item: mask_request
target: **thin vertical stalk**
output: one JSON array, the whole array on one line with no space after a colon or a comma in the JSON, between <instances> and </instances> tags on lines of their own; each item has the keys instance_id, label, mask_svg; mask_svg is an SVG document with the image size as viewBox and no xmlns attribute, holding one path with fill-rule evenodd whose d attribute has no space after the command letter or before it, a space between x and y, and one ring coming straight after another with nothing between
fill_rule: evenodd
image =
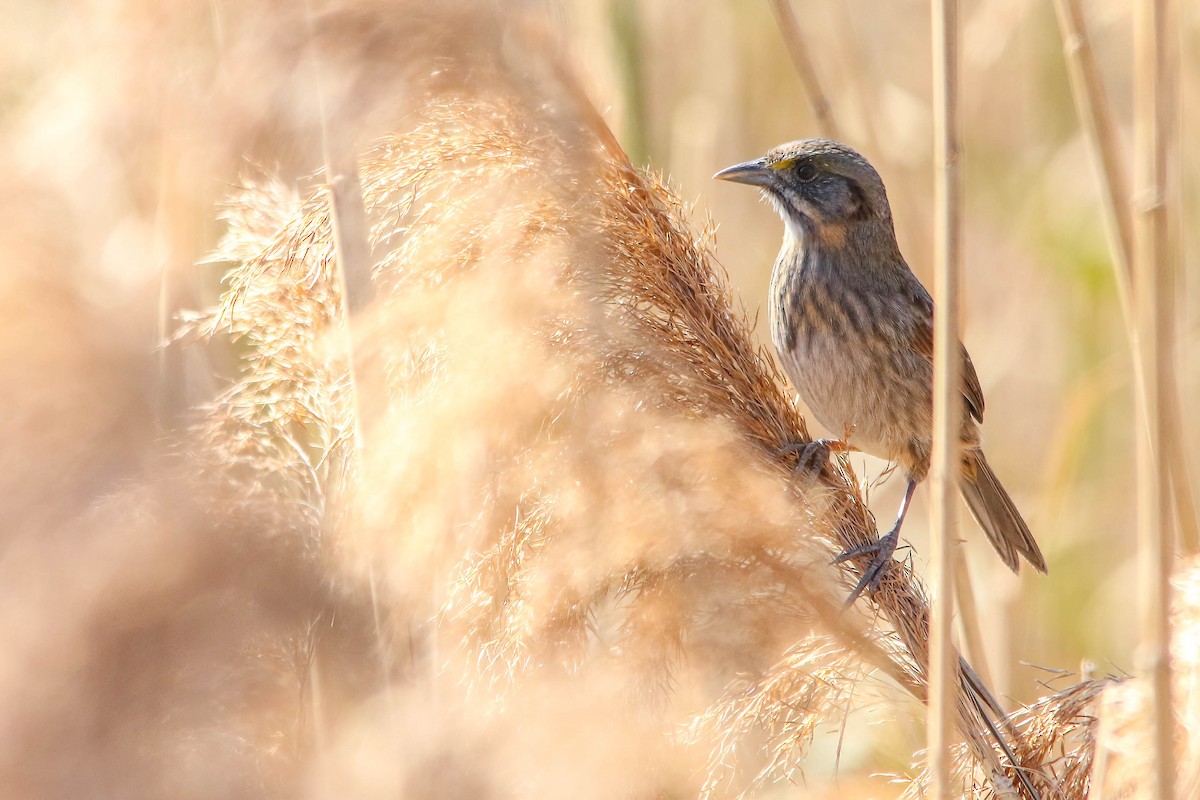
<instances>
[{"instance_id":1,"label":"thin vertical stalk","mask_svg":"<svg viewBox=\"0 0 1200 800\"><path fill-rule=\"evenodd\" d=\"M351 314L358 311L368 303L372 294L371 271L373 263L362 188L358 176L352 137L330 120L323 85L323 72L317 52L318 36L311 0L306 0L306 20L308 27L310 56L320 123L321 139L327 184L330 192L330 213L337 265L337 280L341 289L343 318L348 329ZM353 368L352 350L348 339L346 353Z\"/></svg>"},{"instance_id":2,"label":"thin vertical stalk","mask_svg":"<svg viewBox=\"0 0 1200 800\"><path fill-rule=\"evenodd\" d=\"M1167 29L1173 33L1168 42L1163 42L1169 60L1167 85L1164 89L1169 99L1170 120L1167 135L1168 148L1165 156L1175 168L1167 190L1168 207L1175 210L1168 215L1168 257L1172 266L1166 290L1174 301L1168 310L1170 317L1168 352L1164 357L1174 366L1181 313L1186 316L1185 252L1182 226L1184 186L1178 165L1182 164L1182 102L1181 45L1184 28L1181 12L1176 11ZM1176 371L1172 367L1165 375L1167 440L1164 444L1181 549L1189 558L1200 554L1200 516L1197 512L1196 504L1183 424L1184 414Z\"/></svg>"},{"instance_id":3,"label":"thin vertical stalk","mask_svg":"<svg viewBox=\"0 0 1200 800\"><path fill-rule=\"evenodd\" d=\"M172 322L174 318L171 266L166 258L156 253L159 272L159 281L156 316L156 337L155 344L157 348L154 411L156 428L160 433L166 431L172 423L172 383L170 349L165 344L169 339ZM162 235L156 231L156 236Z\"/></svg>"},{"instance_id":4,"label":"thin vertical stalk","mask_svg":"<svg viewBox=\"0 0 1200 800\"><path fill-rule=\"evenodd\" d=\"M153 255L159 278L154 346L157 350L154 402L155 426L160 433L167 431L178 421L174 418L189 400L184 393L186 385L182 371L186 366L176 348L168 347L175 315L183 293L176 281L178 277L173 256L175 239L172 229L173 216L171 182L178 177L174 162L163 137L159 152L157 197L153 227ZM173 111L172 104L169 100L160 119L161 130L166 130Z\"/></svg>"},{"instance_id":5,"label":"thin vertical stalk","mask_svg":"<svg viewBox=\"0 0 1200 800\"><path fill-rule=\"evenodd\" d=\"M1105 190L1104 210L1120 300L1128 321L1132 321L1129 297L1129 285L1134 236L1132 219L1127 210L1128 186L1115 125L1079 0L1055 0L1054 4L1059 26L1073 99Z\"/></svg>"},{"instance_id":6,"label":"thin vertical stalk","mask_svg":"<svg viewBox=\"0 0 1200 800\"><path fill-rule=\"evenodd\" d=\"M348 326L350 315L359 311L369 303L373 289L371 281L372 256L364 200L353 149L331 125L322 100L320 110L326 177L330 195L330 214L345 320Z\"/></svg>"},{"instance_id":7,"label":"thin vertical stalk","mask_svg":"<svg viewBox=\"0 0 1200 800\"><path fill-rule=\"evenodd\" d=\"M782 35L799 77L807 95L821 134L829 138L841 139L841 131L831 104L828 100L809 54L809 50L800 31L799 23L789 0L770 0ZM989 674L981 627L977 614L972 583L964 562L959 568L956 590L963 619L963 635L972 663L987 683ZM871 114L864 109L867 142L877 144L878 138L870 121ZM840 44L845 47L854 48L853 40L843 36ZM907 193L911 199L912 194L904 183L898 191ZM910 237L915 242L919 237L915 234ZM847 29L844 24L840 29L844 34Z\"/></svg>"},{"instance_id":8,"label":"thin vertical stalk","mask_svg":"<svg viewBox=\"0 0 1200 800\"><path fill-rule=\"evenodd\" d=\"M1192 491L1193 485L1183 435L1183 411L1180 403L1179 388L1172 369L1164 379L1166 430L1171 432L1163 444L1167 470L1176 519L1179 526L1180 542L1185 552L1190 555L1200 554L1200 521Z\"/></svg>"},{"instance_id":9,"label":"thin vertical stalk","mask_svg":"<svg viewBox=\"0 0 1200 800\"><path fill-rule=\"evenodd\" d=\"M955 578L954 584L961 641L967 658L978 674L981 681L990 687L995 687L984 649L984 637L981 626L970 571L965 552L961 547L956 547L954 560Z\"/></svg>"},{"instance_id":10,"label":"thin vertical stalk","mask_svg":"<svg viewBox=\"0 0 1200 800\"><path fill-rule=\"evenodd\" d=\"M329 211L337 268L335 272L341 300L343 351L349 379L348 401L352 424L352 457L360 475L364 465L360 406L351 325L353 316L369 303L373 292L371 277L373 261L362 187L358 175L352 137L330 119L324 89L324 77L318 53L318 32L311 0L306 0L305 5L310 60L320 121L321 139L327 184L329 188ZM380 667L384 677L385 697L391 702L391 653L386 643L381 620L380 606L375 591L374 563L369 568L372 607ZM314 701L314 729L322 731L327 721L320 715L324 707ZM314 673L312 698L320 700L319 674Z\"/></svg>"},{"instance_id":11,"label":"thin vertical stalk","mask_svg":"<svg viewBox=\"0 0 1200 800\"><path fill-rule=\"evenodd\" d=\"M962 412L958 313L961 248L958 94L958 0L932 0L932 20L935 202L934 270L933 295L935 302L934 348L934 422L931 472L932 500L933 565L936 573L931 609L930 690L928 709L928 764L933 800L947 800L952 796L951 783L952 762L951 735L957 683L956 659L952 638L955 592L955 548L958 538L958 477L961 459L959 446Z\"/></svg>"},{"instance_id":12,"label":"thin vertical stalk","mask_svg":"<svg viewBox=\"0 0 1200 800\"><path fill-rule=\"evenodd\" d=\"M648 102L643 78L645 69L645 55L642 43L642 26L638 3L633 0L615 0L610 7L610 23L618 55L618 65L626 107L622 138L625 142L628 156L634 164L645 164L649 153Z\"/></svg>"},{"instance_id":13,"label":"thin vertical stalk","mask_svg":"<svg viewBox=\"0 0 1200 800\"><path fill-rule=\"evenodd\" d=\"M1080 0L1054 0L1074 103L1093 156L1104 192L1104 209L1118 297L1131 350L1135 385L1145 385L1134 303L1131 292L1134 243L1133 216L1127 202L1129 190L1117 132L1106 91L1096 62ZM1188 553L1200 553L1200 523L1191 489L1190 471L1182 437L1172 434L1163 443L1182 543ZM1178 433L1183 425L1180 404L1173 372L1165 376L1167 428Z\"/></svg>"},{"instance_id":14,"label":"thin vertical stalk","mask_svg":"<svg viewBox=\"0 0 1200 800\"><path fill-rule=\"evenodd\" d=\"M1133 199L1135 243L1134 276L1135 300L1143 366L1143 385L1137 395L1145 430L1138 438L1138 530L1143 637L1140 648L1140 668L1152 691L1151 711L1153 775L1153 795L1160 800L1175 798L1169 614L1172 549L1169 494L1163 445L1168 437L1165 388L1170 370L1172 315L1170 246L1168 236L1167 176L1168 137L1173 117L1167 32L1168 0L1141 0L1135 14L1135 192Z\"/></svg>"},{"instance_id":15,"label":"thin vertical stalk","mask_svg":"<svg viewBox=\"0 0 1200 800\"><path fill-rule=\"evenodd\" d=\"M881 100L878 81L871 73L876 54L864 47L865 38L857 33L854 26L856 8L853 3L839 3L833 13L832 38L837 49L842 55L842 63L860 66L848 73L840 96L853 98L862 126L862 139L873 154L873 161L878 165L883 157L881 128L891 128L880 110ZM924 225L924 218L916 214L897 214L894 222L902 236L908 263L926 265L931 263L929 231ZM918 195L912 182L906 180L888 184L893 208L917 209L924 205L924 198Z\"/></svg>"},{"instance_id":16,"label":"thin vertical stalk","mask_svg":"<svg viewBox=\"0 0 1200 800\"><path fill-rule=\"evenodd\" d=\"M841 139L840 129L833 114L831 104L824 91L814 65L810 57L794 11L788 0L770 0L771 5L786 46L809 101L812 112L822 136L833 139Z\"/></svg>"}]
</instances>

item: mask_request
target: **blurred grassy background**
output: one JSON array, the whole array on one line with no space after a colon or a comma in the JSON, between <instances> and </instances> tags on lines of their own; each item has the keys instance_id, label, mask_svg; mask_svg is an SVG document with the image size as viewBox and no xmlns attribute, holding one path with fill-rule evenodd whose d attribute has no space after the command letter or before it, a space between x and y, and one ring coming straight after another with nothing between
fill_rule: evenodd
<instances>
[{"instance_id":1,"label":"blurred grassy background","mask_svg":"<svg viewBox=\"0 0 1200 800\"><path fill-rule=\"evenodd\" d=\"M0 131L5 151L2 299L0 315L0 403L9 404L3 472L12 525L32 530L87 506L96 495L113 489L159 434L157 418L210 397L213 365L193 355L165 362L150 349L165 335L164 311L208 305L219 292L215 267L198 266L223 231L214 209L251 162L298 182L322 166L318 118L298 42L305 24L300 5L224 0L0 0ZM1100 672L1133 670L1135 645L1133 440L1129 358L1109 264L1098 185L1071 103L1052 6L1031 0L979 0L964 7L963 88L966 153L966 340L989 400L985 430L989 459L1025 513L1048 558L1051 576L1012 577L970 523L966 533L997 689L1019 701L1033 700L1056 673L1091 661ZM718 256L762 332L762 303L782 228L774 213L744 188L709 181L715 170L817 131L768 4L751 0L512 0L545 18L634 163L665 173L718 227ZM796 2L802 30L846 139L875 162L889 188L903 249L918 276L929 278L931 187L929 24L925 2ZM1195 143L1200 124L1200 8L1180 2L1183 87L1178 185L1182 194L1179 373L1189 453L1200 448L1200 430L1190 413L1200 403L1196 255L1200 250ZM1107 84L1128 140L1131 28L1127 4L1106 0L1086 7ZM888 727L868 745L905 766L920 734ZM922 490L905 531L922 565L928 515ZM890 519L902 488L894 479L871 491L872 508ZM385 131L398 121L366 101L368 130ZM385 74L403 54L379 53L378 69ZM866 480L885 465L856 456ZM389 85L362 75L364 93ZM405 69L435 71L436 64L406 64ZM163 362L172 373L164 384L156 377Z\"/></svg>"}]
</instances>

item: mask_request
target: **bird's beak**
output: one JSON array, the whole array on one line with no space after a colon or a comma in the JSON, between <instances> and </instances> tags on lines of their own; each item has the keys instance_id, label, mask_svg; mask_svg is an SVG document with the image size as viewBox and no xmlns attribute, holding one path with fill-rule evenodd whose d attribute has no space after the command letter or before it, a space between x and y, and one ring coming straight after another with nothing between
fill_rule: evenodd
<instances>
[{"instance_id":1,"label":"bird's beak","mask_svg":"<svg viewBox=\"0 0 1200 800\"><path fill-rule=\"evenodd\" d=\"M773 182L774 172L768 165L765 158L761 158L734 165L720 171L713 175L714 179L724 180L758 186L768 186Z\"/></svg>"}]
</instances>

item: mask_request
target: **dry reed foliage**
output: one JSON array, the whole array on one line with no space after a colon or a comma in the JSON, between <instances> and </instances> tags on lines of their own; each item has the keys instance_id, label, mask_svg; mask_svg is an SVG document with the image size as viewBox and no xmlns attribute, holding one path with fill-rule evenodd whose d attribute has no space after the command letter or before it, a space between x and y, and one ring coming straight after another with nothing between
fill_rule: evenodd
<instances>
[{"instance_id":1,"label":"dry reed foliage","mask_svg":"<svg viewBox=\"0 0 1200 800\"><path fill-rule=\"evenodd\" d=\"M891 629L875 630L839 605L856 574L827 567L831 554L874 538L875 528L845 464L833 464L817 482L792 481L783 445L808 438L770 358L759 351L684 209L658 181L635 171L535 31L520 56L491 65L485 98L466 82L424 104L410 133L383 139L359 163L375 262L375 302L351 321L353 368L345 360L327 195L318 189L278 231L258 228L254 220L279 218L277 190L230 210L251 220L234 225L224 251L236 263L221 307L191 325L209 336L228 333L245 348L243 374L199 427L213 473L247 509L297 510L285 525L296 545L330 560L339 590L371 601L380 668L393 680L388 696L434 693L449 710L467 701L487 707L488 725L507 731L529 691L573 697L608 686L656 754L670 740L708 762L703 792L748 791L794 770L820 722L839 719L850 674L861 675L864 660L918 698L923 691L928 606L907 567L898 566L872 600ZM991 774L999 772L978 700L968 691L961 697L961 725ZM739 777L734 753L764 730L769 734L763 765ZM689 718L691 735L680 740L667 732Z\"/></svg>"},{"instance_id":2,"label":"dry reed foliage","mask_svg":"<svg viewBox=\"0 0 1200 800\"><path fill-rule=\"evenodd\" d=\"M1103 693L1118 682L1106 680L1085 680L1047 697L1013 715L1012 720L1020 735L1022 761L1041 765L1039 771L1029 776L1042 798L1087 798L1089 794L1096 739L1096 706ZM980 781L974 756L965 747L955 748L954 777L964 798L1010 798L1020 796L1009 778L989 784ZM928 773L923 771L905 790L903 797L914 799L926 796L930 783Z\"/></svg>"},{"instance_id":3,"label":"dry reed foliage","mask_svg":"<svg viewBox=\"0 0 1200 800\"><path fill-rule=\"evenodd\" d=\"M830 555L876 535L847 463L834 462L816 482L793 476L781 446L807 437L771 359L758 351L689 213L657 179L633 170L561 65L556 48L518 12L470 2L383 2L317 10L329 122L343 143L397 130L364 149L358 166L375 265L372 302L345 321L325 188L299 193L270 178L247 179L226 210L227 237L213 260L230 267L219 306L187 318L171 351L237 359L226 388L166 437L150 424L153 364L127 312L154 306L152 292L100 310L85 302L71 271L93 266L61 240L62 224L18 224L1 231L5 251L40 269L3 275L0 342L35 341L0 358L0 384L14 403L14 451L25 455L2 472L9 511L0 630L10 656L0 682L7 742L0 751L0 783L17 796L585 797L746 794L795 774L814 736L864 697L924 693L928 606L908 566L898 564L872 599L841 613L856 567L829 568ZM229 6L216 98L224 97L249 65L270 62L276 82L252 82L218 148L239 154L266 130L301 130L298 161L315 153L306 26L297 3ZM1059 744L1057 721L1078 719L1078 704L1052 704L1013 741L1027 769L1059 777L1065 751L1083 765L1087 742ZM964 769L982 786L1000 764L973 692L963 692ZM205 149L194 165L180 156L167 186L189 186L222 155ZM160 75L132 65L128 97ZM23 186L13 221L47 193ZM214 122L197 120L183 142L205 142ZM65 429L24 424L49 408Z\"/></svg>"},{"instance_id":4,"label":"dry reed foliage","mask_svg":"<svg viewBox=\"0 0 1200 800\"><path fill-rule=\"evenodd\" d=\"M377 255L376 304L353 322L362 464L346 465L348 402L327 388L346 385L347 364L332 378L342 338L328 315L337 305L326 197L319 192L235 274L222 307L191 325L209 335L229 331L246 346L246 376L222 397L199 430L238 495L252 508L304 508L292 521L301 542L330 541L346 585L376 587L382 657L390 673L412 671L392 691L423 694L447 681L477 708L493 706L497 726L512 726L516 699L565 679L582 695L613 683L627 712L675 703L666 686L722 683L736 671L762 672L784 648L837 617L840 589L829 585L828 544L803 534L821 508L797 509L785 493L787 473L764 460L762 439L787 440L767 426L798 425L783 395L767 381L739 318L729 312L723 288L708 275L704 252L680 223L676 207L656 184L616 188L649 196L662 232L647 228L641 200L612 211L600 175L601 155L519 105L454 99L433 103L414 132L381 143L362 163L361 177ZM843 651L871 647L865 632L840 621ZM674 238L692 274L660 271ZM731 405L729 386L756 382L772 390L745 393L744 410ZM243 252L245 226L235 226L226 252ZM727 378L732 347L751 369ZM686 707L658 720L657 737L666 733ZM645 271L613 270L613 264L647 264ZM328 497L349 498L334 509Z\"/></svg>"},{"instance_id":5,"label":"dry reed foliage","mask_svg":"<svg viewBox=\"0 0 1200 800\"><path fill-rule=\"evenodd\" d=\"M1152 751L1153 734L1149 709L1153 700L1148 682L1139 678L1116 684L1105 691L1097 707L1094 786L1106 797L1151 798L1155 792ZM1172 645L1171 654L1174 682L1174 733L1177 797L1195 797L1200 790L1200 633L1200 566L1193 560L1173 581L1172 606Z\"/></svg>"},{"instance_id":6,"label":"dry reed foliage","mask_svg":"<svg viewBox=\"0 0 1200 800\"><path fill-rule=\"evenodd\" d=\"M1085 678L1011 715L1019 735L1021 760L1042 766L1031 778L1043 798L1084 798L1091 797L1150 798L1155 797L1150 714L1151 693L1145 679ZM1200 743L1196 734L1200 727L1200 566L1192 563L1173 581L1172 650L1176 695L1179 699L1175 712L1177 783L1180 796L1194 796L1200 787ZM1009 786L986 785L977 780L975 757L964 747L957 748L956 774L965 798L1008 797ZM904 798L923 797L930 781L924 772L905 789Z\"/></svg>"}]
</instances>

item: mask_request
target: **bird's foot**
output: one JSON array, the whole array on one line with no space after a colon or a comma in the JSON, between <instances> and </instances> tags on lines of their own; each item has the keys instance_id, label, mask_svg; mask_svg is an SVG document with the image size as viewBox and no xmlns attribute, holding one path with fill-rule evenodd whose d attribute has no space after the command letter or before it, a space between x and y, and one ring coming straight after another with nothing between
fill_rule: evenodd
<instances>
[{"instance_id":1,"label":"bird's foot","mask_svg":"<svg viewBox=\"0 0 1200 800\"><path fill-rule=\"evenodd\" d=\"M837 564L863 555L874 554L874 556L864 571L858 583L845 603L845 607L851 606L865 590L869 589L873 592L877 590L888 567L892 562L893 555L898 545L900 522L898 521L888 533L880 537L876 542L847 551L838 556L832 563Z\"/></svg>"},{"instance_id":2,"label":"bird's foot","mask_svg":"<svg viewBox=\"0 0 1200 800\"><path fill-rule=\"evenodd\" d=\"M798 456L797 462L793 469L793 478L802 478L809 482L815 482L828 462L833 452L843 452L847 449L844 442L833 439L818 439L807 442L787 444L778 451L779 456L795 452Z\"/></svg>"}]
</instances>

